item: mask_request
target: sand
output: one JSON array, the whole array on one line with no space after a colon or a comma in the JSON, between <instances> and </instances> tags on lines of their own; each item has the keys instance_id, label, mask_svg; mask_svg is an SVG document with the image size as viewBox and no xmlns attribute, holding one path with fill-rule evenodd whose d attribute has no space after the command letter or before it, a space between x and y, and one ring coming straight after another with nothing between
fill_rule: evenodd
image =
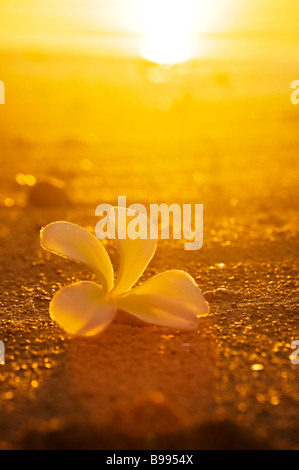
<instances>
[{"instance_id":1,"label":"sand","mask_svg":"<svg viewBox=\"0 0 299 470\"><path fill-rule=\"evenodd\" d=\"M148 80L148 66L140 62L102 61L93 59L6 55L5 79L11 83L11 105L1 109L0 270L0 338L6 345L6 363L0 367L0 449L223 449L298 448L299 367L290 363L291 341L299 339L298 322L298 123L299 109L291 105L284 84L293 68L280 69L280 77L271 82L272 66L258 67L250 63L197 63L183 71L183 78L173 83L167 75L159 85ZM49 317L49 300L60 287L75 281L96 278L86 267L45 253L39 245L39 228L54 220L66 220L93 229L97 221L93 211L100 202L116 202L118 195L126 195L129 202L204 203L204 245L200 251L185 252L181 241L160 241L156 254L140 281L168 269L184 269L194 277L210 304L210 316L201 319L198 331L182 332L138 322L121 312L103 334L92 338L69 337ZM60 180L61 190L37 193L40 181L52 181ZM156 107L156 99L167 92L173 100L172 108L166 112ZM117 269L117 245L109 241L107 248ZM30 174L35 180L22 176Z\"/></svg>"}]
</instances>

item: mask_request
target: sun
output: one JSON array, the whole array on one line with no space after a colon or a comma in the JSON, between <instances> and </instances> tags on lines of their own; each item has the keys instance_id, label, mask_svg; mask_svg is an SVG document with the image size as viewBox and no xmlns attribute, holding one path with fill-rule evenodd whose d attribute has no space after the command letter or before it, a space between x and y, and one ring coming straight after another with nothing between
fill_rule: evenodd
<instances>
[{"instance_id":1,"label":"sun","mask_svg":"<svg viewBox=\"0 0 299 470\"><path fill-rule=\"evenodd\" d=\"M168 65L186 61L192 58L193 54L195 26L194 24L195 0L142 0L143 36L140 49L141 56L156 63Z\"/></svg>"}]
</instances>

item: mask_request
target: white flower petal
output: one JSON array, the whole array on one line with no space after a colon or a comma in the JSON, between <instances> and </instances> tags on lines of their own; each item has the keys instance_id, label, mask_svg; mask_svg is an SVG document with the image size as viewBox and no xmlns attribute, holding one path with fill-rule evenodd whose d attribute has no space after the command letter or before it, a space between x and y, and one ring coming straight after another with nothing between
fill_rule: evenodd
<instances>
[{"instance_id":1,"label":"white flower petal","mask_svg":"<svg viewBox=\"0 0 299 470\"><path fill-rule=\"evenodd\" d=\"M198 327L198 316L206 315L209 311L209 307L199 289L191 276L182 271L172 270L160 274L152 278L143 284L120 296L116 299L118 308L130 313L138 318L147 322L179 329L192 329Z\"/></svg>"},{"instance_id":2,"label":"white flower petal","mask_svg":"<svg viewBox=\"0 0 299 470\"><path fill-rule=\"evenodd\" d=\"M82 336L90 336L95 335L101 332L107 327L114 317L116 310L116 306L113 299L105 299L102 288L98 284L91 282L86 281L79 282L63 288L58 291L53 298L50 304L50 316L56 322L66 331L71 334Z\"/></svg>"},{"instance_id":3,"label":"white flower petal","mask_svg":"<svg viewBox=\"0 0 299 470\"><path fill-rule=\"evenodd\" d=\"M75 224L64 222L55 222L48 225L41 230L40 240L43 247L53 253L84 263L96 271L105 292L109 291L113 286L114 281L113 268L107 252L102 243L92 234L85 229Z\"/></svg>"},{"instance_id":4,"label":"white flower petal","mask_svg":"<svg viewBox=\"0 0 299 470\"><path fill-rule=\"evenodd\" d=\"M142 239L140 238L132 239L128 237L118 240L120 255L120 266L116 282L112 292L114 296L121 294L127 291L132 287L142 274L152 258L156 250L157 244L157 239L150 239L150 228L152 225L151 221L140 212L134 211L128 209L115 207L114 210L115 217L116 233L118 233L118 226L120 217L126 215L127 228L134 218L134 214L138 216L140 225L147 230L147 238Z\"/></svg>"}]
</instances>

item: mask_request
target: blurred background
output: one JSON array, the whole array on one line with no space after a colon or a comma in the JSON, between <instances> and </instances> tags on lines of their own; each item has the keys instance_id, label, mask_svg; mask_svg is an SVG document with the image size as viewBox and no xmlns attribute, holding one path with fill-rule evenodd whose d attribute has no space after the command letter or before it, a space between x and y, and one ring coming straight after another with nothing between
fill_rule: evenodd
<instances>
[{"instance_id":1,"label":"blurred background","mask_svg":"<svg viewBox=\"0 0 299 470\"><path fill-rule=\"evenodd\" d=\"M290 104L290 82L296 79L297 66L299 6L295 0L240 0L183 1L111 0L65 0L61 1L13 0L0 2L0 48L1 52L0 79L6 83L6 105L1 107L0 121L1 157L5 173L38 175L51 171L69 178L71 172L80 172L81 177L99 174L106 180L101 196L104 200L114 198L115 178L131 165L125 179L119 177L117 193L127 194L130 187L139 200L146 196L145 191L157 189L157 197L163 199L185 194L187 199L196 197L211 173L215 184L222 171L234 170L233 182L243 169L248 191L254 191L258 182L260 169L270 157L274 185L283 183L279 167L293 156L277 150L277 139L288 139L288 148L296 138L298 110ZM72 190L74 199L84 198L83 178ZM91 191L103 180L96 180L94 187L89 177L88 200L100 198ZM248 171L254 171L254 184L248 177ZM277 134L277 125L281 120L282 126Z\"/></svg>"}]
</instances>

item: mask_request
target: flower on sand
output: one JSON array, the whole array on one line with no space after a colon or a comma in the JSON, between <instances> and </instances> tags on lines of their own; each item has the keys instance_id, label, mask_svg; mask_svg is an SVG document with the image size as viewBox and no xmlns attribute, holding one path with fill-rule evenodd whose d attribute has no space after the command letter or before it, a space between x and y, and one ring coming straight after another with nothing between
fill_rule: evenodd
<instances>
[{"instance_id":1,"label":"flower on sand","mask_svg":"<svg viewBox=\"0 0 299 470\"><path fill-rule=\"evenodd\" d=\"M97 237L78 225L66 222L54 222L42 229L40 237L42 247L51 252L70 259L81 262L94 270L99 278L99 283L88 281L77 282L62 288L55 294L50 304L50 317L69 333L82 336L91 336L100 333L108 326L115 316L117 309L125 311L143 321L166 327L189 330L198 327L198 317L209 313L209 308L200 290L193 279L188 273L178 270L169 270L155 276L137 287L132 288L144 271L156 251L157 239L131 239L127 238L118 240L120 255L120 266L116 282L112 265L105 247Z\"/></svg>"}]
</instances>

